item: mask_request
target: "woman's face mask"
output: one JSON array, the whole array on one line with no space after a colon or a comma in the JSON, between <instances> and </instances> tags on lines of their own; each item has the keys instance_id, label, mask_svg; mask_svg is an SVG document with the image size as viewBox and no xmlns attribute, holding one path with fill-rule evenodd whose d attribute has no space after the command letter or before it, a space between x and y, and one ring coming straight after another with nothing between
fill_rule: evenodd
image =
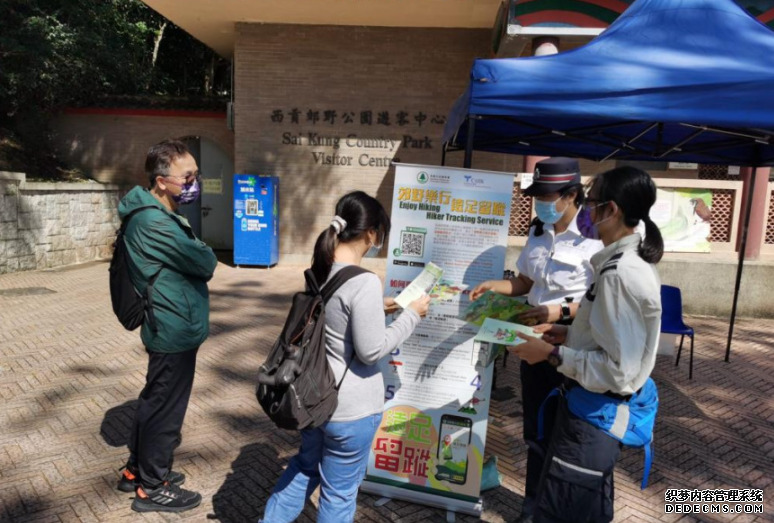
<instances>
[{"instance_id":1,"label":"woman's face mask","mask_svg":"<svg viewBox=\"0 0 774 523\"><path fill-rule=\"evenodd\" d=\"M538 218L543 223L552 225L557 223L564 215L569 205L566 201L564 207L560 212L557 208L557 203L565 199L561 198L550 202L538 200L535 200L535 211Z\"/></svg>"},{"instance_id":2,"label":"woman's face mask","mask_svg":"<svg viewBox=\"0 0 774 523\"><path fill-rule=\"evenodd\" d=\"M370 258L374 258L378 256L378 255L381 251L383 246L383 241L378 244L372 243L370 247L366 253L365 253L364 257ZM377 236L377 240L375 241L378 241L378 233Z\"/></svg>"},{"instance_id":3,"label":"woman's face mask","mask_svg":"<svg viewBox=\"0 0 774 523\"><path fill-rule=\"evenodd\" d=\"M592 206L584 204L577 217L577 225L580 232L583 237L589 239L599 240L599 234L598 225L610 219L610 216L598 222L594 223L591 216L592 209L595 209L605 205L610 202L602 202Z\"/></svg>"}]
</instances>

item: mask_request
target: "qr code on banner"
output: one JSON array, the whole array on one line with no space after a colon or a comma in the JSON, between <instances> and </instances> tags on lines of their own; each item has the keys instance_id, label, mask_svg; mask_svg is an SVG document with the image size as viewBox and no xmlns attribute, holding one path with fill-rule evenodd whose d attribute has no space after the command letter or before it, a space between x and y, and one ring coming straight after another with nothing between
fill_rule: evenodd
<instances>
[{"instance_id":1,"label":"qr code on banner","mask_svg":"<svg viewBox=\"0 0 774 523\"><path fill-rule=\"evenodd\" d=\"M401 231L401 245L400 249L403 256L422 257L424 253L424 249L425 233L421 233L405 231Z\"/></svg>"}]
</instances>

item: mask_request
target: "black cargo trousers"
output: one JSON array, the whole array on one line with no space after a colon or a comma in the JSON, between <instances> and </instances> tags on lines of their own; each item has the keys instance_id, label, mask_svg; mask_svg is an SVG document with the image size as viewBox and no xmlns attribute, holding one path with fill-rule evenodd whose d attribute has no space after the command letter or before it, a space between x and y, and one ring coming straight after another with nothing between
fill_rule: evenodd
<instances>
[{"instance_id":1,"label":"black cargo trousers","mask_svg":"<svg viewBox=\"0 0 774 523\"><path fill-rule=\"evenodd\" d=\"M149 359L145 385L139 396L139 400L129 444L130 455L129 464L138 470L140 482L144 489L152 490L158 487L165 481L172 467L174 452L181 442L181 430L192 390L198 349L175 353L164 353L148 351Z\"/></svg>"}]
</instances>

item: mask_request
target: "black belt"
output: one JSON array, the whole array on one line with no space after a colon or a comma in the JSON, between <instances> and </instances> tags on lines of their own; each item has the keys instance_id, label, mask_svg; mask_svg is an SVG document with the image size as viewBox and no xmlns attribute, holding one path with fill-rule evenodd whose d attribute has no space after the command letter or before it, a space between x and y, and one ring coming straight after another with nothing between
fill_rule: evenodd
<instances>
[{"instance_id":1,"label":"black belt","mask_svg":"<svg viewBox=\"0 0 774 523\"><path fill-rule=\"evenodd\" d=\"M601 394L613 399L620 401L629 401L632 396L631 394L627 395L622 395L608 391ZM569 378L565 378L563 385L566 390L569 390L576 387L582 387L578 382L574 380Z\"/></svg>"}]
</instances>

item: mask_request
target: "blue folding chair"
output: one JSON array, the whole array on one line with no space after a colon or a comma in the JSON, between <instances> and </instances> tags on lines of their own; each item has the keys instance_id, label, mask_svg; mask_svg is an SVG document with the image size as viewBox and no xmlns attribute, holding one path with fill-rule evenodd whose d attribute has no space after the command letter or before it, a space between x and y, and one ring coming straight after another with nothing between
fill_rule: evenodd
<instances>
[{"instance_id":1,"label":"blue folding chair","mask_svg":"<svg viewBox=\"0 0 774 523\"><path fill-rule=\"evenodd\" d=\"M678 351L675 365L678 367L685 336L689 336L691 340L689 367L689 379L692 379L694 348L694 329L686 325L683 320L681 291L677 287L662 285L661 289L662 309L662 318L661 333L681 335L680 345Z\"/></svg>"}]
</instances>

